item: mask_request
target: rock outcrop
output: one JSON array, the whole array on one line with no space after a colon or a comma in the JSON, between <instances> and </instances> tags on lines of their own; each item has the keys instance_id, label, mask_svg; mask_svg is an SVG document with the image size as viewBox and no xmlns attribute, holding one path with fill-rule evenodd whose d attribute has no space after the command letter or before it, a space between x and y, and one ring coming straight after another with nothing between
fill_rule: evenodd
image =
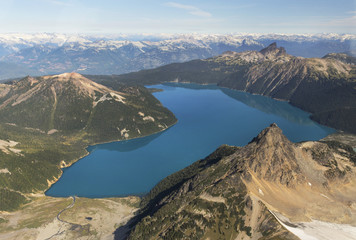
<instances>
[{"instance_id":1,"label":"rock outcrop","mask_svg":"<svg viewBox=\"0 0 356 240\"><path fill-rule=\"evenodd\" d=\"M148 195L143 198L140 214L126 225L117 230L117 236L123 237L128 226L131 230L127 235L129 239L284 239L299 239L281 226L274 216L281 215L295 222L317 220L339 223L345 223L356 226L356 168L355 153L346 145L333 142L314 142L292 143L283 135L281 130L275 123L264 130L247 145L243 147L235 147L223 145L205 159L201 160L161 181Z\"/></svg>"}]
</instances>

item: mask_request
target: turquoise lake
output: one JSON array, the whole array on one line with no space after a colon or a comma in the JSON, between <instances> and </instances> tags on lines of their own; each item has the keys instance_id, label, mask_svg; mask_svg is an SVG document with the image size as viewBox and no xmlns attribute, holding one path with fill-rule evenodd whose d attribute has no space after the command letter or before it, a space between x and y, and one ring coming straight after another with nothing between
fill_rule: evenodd
<instances>
[{"instance_id":1,"label":"turquoise lake","mask_svg":"<svg viewBox=\"0 0 356 240\"><path fill-rule=\"evenodd\" d=\"M51 196L64 197L73 195L85 197L111 197L116 196L139 195L146 193L163 178L210 154L219 146L223 144L244 146L263 129L275 122L289 139L294 142L309 140L318 140L335 131L332 129L318 124L309 119L309 114L292 106L286 102L274 100L270 98L227 89L209 85L205 86L190 84L166 84L150 86L164 91L153 93L162 103L176 115L178 123L165 131L151 136L126 141L95 145L88 148L90 154L64 170L62 177L45 194Z\"/></svg>"}]
</instances>

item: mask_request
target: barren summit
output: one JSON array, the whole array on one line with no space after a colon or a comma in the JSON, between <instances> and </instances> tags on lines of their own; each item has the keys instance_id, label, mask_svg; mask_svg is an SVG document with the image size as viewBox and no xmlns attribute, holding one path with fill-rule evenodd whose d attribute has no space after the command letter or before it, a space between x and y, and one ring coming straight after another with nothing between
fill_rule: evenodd
<instances>
[{"instance_id":1,"label":"barren summit","mask_svg":"<svg viewBox=\"0 0 356 240\"><path fill-rule=\"evenodd\" d=\"M111 89L95 82L77 73L62 73L64 74L32 78L34 77L27 77L11 84L5 84L1 85L0 97L0 122L15 124L24 127L29 127L38 129L47 132L52 130L63 131L73 131L84 132L91 138L101 141L118 140L147 135L151 133L163 130L175 122L170 119L174 119L173 115L166 109L144 88L121 86L116 90ZM147 118L153 119L155 121L146 121ZM128 124L128 121L133 122L135 124Z\"/></svg>"},{"instance_id":2,"label":"barren summit","mask_svg":"<svg viewBox=\"0 0 356 240\"><path fill-rule=\"evenodd\" d=\"M315 221L332 223L340 227L335 236L347 236L347 239L352 239L352 233L356 228L356 180L355 153L349 146L332 142L314 142L292 143L283 135L281 130L275 123L264 130L245 147L235 147L223 145L205 159L201 160L161 181L143 200L140 214L129 223L132 228L128 235L128 239L138 239L143 237L147 239L178 239L195 237L201 239L298 239L294 235L284 229L280 224L286 225L303 232L309 223L314 224L314 230L306 234L310 237L319 236L320 230ZM123 237L125 231L125 227L117 229L117 236ZM337 224L349 224L351 232L339 230L346 226ZM323 236L328 236L326 231Z\"/></svg>"}]
</instances>

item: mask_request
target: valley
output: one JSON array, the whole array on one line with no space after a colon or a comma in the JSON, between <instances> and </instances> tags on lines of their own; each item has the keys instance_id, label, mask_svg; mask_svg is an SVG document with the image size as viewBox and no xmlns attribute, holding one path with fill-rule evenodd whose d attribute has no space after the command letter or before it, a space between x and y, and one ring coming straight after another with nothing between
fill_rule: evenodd
<instances>
[{"instance_id":1,"label":"valley","mask_svg":"<svg viewBox=\"0 0 356 240\"><path fill-rule=\"evenodd\" d=\"M354 239L352 233L355 229L354 187L356 154L349 146L331 141L321 142L312 141L299 143L292 143L284 136L278 126L274 124L264 130L245 147L221 146L206 158L196 162L184 169L171 175L163 180L141 199L137 197L93 199L77 197L74 206L72 198L54 198L37 194L27 195L32 197L33 201L22 206L19 210L8 213L4 212L0 213L1 222L0 238L5 239L12 239L26 236L27 239L46 239L55 235L55 239L85 239L89 237L95 239L112 239L114 231L117 239L122 239L132 227L129 239L137 239L144 234L146 239L167 238L179 238L187 236L222 238L233 237L272 239L278 237L284 239L298 239L282 227L271 213L278 216L279 221L283 221L293 233L308 226L310 218L322 224L332 224L339 229L333 232L335 238L345 233L346 239ZM314 229L305 230L305 236L310 237L320 229L320 225L313 225ZM341 226L336 224L344 224L350 230L340 231ZM66 223L58 221L57 216L61 212L60 218ZM146 228L147 224L157 226ZM153 217L147 217L148 213Z\"/></svg>"},{"instance_id":2,"label":"valley","mask_svg":"<svg viewBox=\"0 0 356 240\"><path fill-rule=\"evenodd\" d=\"M331 54L322 59L305 59L288 55L284 49L272 44L263 50L237 53L228 52L213 58L166 66L118 76L86 75L71 73L39 77L27 77L0 85L0 179L1 187L0 238L11 239L24 235L29 239L68 239L75 238L112 239L114 233L116 239L202 238L225 239L298 239L300 231L312 238L317 232L309 228L322 228L328 224L351 226L334 234L353 240L355 221L355 139L353 134L337 133L332 129L318 125L309 119L309 114L293 107L289 103L314 113L311 117L326 125L353 132L354 63L352 58L342 54ZM88 157L103 159L98 165L85 167ZM114 157L94 155L102 151L123 154ZM127 156L135 151L142 151L144 155L137 155L140 162ZM43 192L49 188L46 194L58 197L80 195L72 199L44 196ZM87 177L77 185L78 176L84 176L79 169L85 170ZM123 158L123 165L115 167L109 163ZM56 188L65 182L64 191L56 193ZM107 197L138 195L143 197L109 198ZM179 149L186 150L175 153L172 148L172 142ZM97 180L108 176L109 181L104 184ZM109 185L113 191L98 193ZM246 123L257 126L249 132ZM94 145L113 141L121 141L114 144ZM147 89L143 85L162 84ZM265 129L261 130L271 122L278 122ZM290 102L277 101L267 97L285 100ZM292 143L282 134L281 127ZM110 174L121 176L113 180ZM325 121L320 117L329 114ZM321 106L321 101L331 103ZM190 126L184 122L198 123ZM127 175L137 178L128 180ZM341 114L336 119L335 111ZM88 192L79 193L80 188ZM101 199L84 197L106 197ZM213 148L218 149L209 155ZM203 113L200 117L195 112ZM200 86L191 83L205 84Z\"/></svg>"},{"instance_id":3,"label":"valley","mask_svg":"<svg viewBox=\"0 0 356 240\"><path fill-rule=\"evenodd\" d=\"M37 195L31 203L27 204L19 210L8 213L0 213L0 238L5 240L10 239L71 239L88 239L89 236L92 239L112 239L112 234L118 226L125 224L129 218L133 216L138 207L140 199L136 197L97 199L80 198L76 197L75 203L72 207L61 213L60 218L62 221L58 220L57 214L72 204L72 198L53 198L42 195Z\"/></svg>"},{"instance_id":4,"label":"valley","mask_svg":"<svg viewBox=\"0 0 356 240\"><path fill-rule=\"evenodd\" d=\"M50 196L65 197L74 195L84 197L105 197L135 195L141 196L148 192L162 179L206 156L214 149L224 144L241 146L245 145L266 126L271 122L275 122L283 128L287 136L295 142L310 140L319 140L335 130L321 126L309 119L308 114L284 102L277 101L266 97L224 89L214 86L202 86L194 84L169 84L151 86L164 91L153 93L155 97L175 115L178 120L176 124L163 132L141 138L92 146L87 149L91 153L69 168L64 170L62 177L45 193ZM264 107L258 107L259 103Z\"/></svg>"},{"instance_id":5,"label":"valley","mask_svg":"<svg viewBox=\"0 0 356 240\"><path fill-rule=\"evenodd\" d=\"M356 240L356 0L270 1L231 1L203 0L196 1L138 0L133 1L35 0L0 1L0 157L0 240Z\"/></svg>"}]
</instances>

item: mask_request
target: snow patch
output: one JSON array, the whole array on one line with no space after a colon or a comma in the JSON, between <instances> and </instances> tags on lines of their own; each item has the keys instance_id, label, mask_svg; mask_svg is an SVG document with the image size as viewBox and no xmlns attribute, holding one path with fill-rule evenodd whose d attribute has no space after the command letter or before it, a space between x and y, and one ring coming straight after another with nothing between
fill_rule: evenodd
<instances>
[{"instance_id":1,"label":"snow patch","mask_svg":"<svg viewBox=\"0 0 356 240\"><path fill-rule=\"evenodd\" d=\"M14 147L19 143L14 141L8 140L10 141L2 140L0 138L0 150L7 154L10 154L11 152L16 154L20 154L21 150L14 148Z\"/></svg>"},{"instance_id":2,"label":"snow patch","mask_svg":"<svg viewBox=\"0 0 356 240\"><path fill-rule=\"evenodd\" d=\"M143 117L143 120L148 121L152 121L153 122L156 120L154 118L150 116L145 116L147 117Z\"/></svg>"},{"instance_id":3,"label":"snow patch","mask_svg":"<svg viewBox=\"0 0 356 240\"><path fill-rule=\"evenodd\" d=\"M319 194L322 196L330 200L330 198L323 194Z\"/></svg>"},{"instance_id":4,"label":"snow patch","mask_svg":"<svg viewBox=\"0 0 356 240\"><path fill-rule=\"evenodd\" d=\"M99 102L103 102L109 100L114 100L118 102L120 102L124 104L125 104L124 97L123 97L118 94L111 92L110 93L104 94L98 101L94 101L93 104L94 108Z\"/></svg>"},{"instance_id":5,"label":"snow patch","mask_svg":"<svg viewBox=\"0 0 356 240\"><path fill-rule=\"evenodd\" d=\"M107 100L110 100L112 98L108 98L107 95L107 94L103 95L98 101L94 101L93 103L93 107L95 107L99 102L103 102Z\"/></svg>"},{"instance_id":6,"label":"snow patch","mask_svg":"<svg viewBox=\"0 0 356 240\"><path fill-rule=\"evenodd\" d=\"M52 129L48 131L47 134L50 135L55 133L59 131L56 129Z\"/></svg>"},{"instance_id":7,"label":"snow patch","mask_svg":"<svg viewBox=\"0 0 356 240\"><path fill-rule=\"evenodd\" d=\"M114 100L122 103L125 104L124 97L123 97L120 95L113 92L110 92L110 95Z\"/></svg>"},{"instance_id":8,"label":"snow patch","mask_svg":"<svg viewBox=\"0 0 356 240\"><path fill-rule=\"evenodd\" d=\"M0 169L0 174L10 174L11 176L11 172L6 168L2 169Z\"/></svg>"},{"instance_id":9,"label":"snow patch","mask_svg":"<svg viewBox=\"0 0 356 240\"><path fill-rule=\"evenodd\" d=\"M264 195L264 194L262 190L261 189L257 190L259 191L259 195L260 193L263 197Z\"/></svg>"},{"instance_id":10,"label":"snow patch","mask_svg":"<svg viewBox=\"0 0 356 240\"><path fill-rule=\"evenodd\" d=\"M302 240L333 240L337 239L348 240L356 240L356 227L350 225L325 222L314 220L310 222L291 223L289 219L280 214L270 211L275 217L282 226Z\"/></svg>"}]
</instances>

